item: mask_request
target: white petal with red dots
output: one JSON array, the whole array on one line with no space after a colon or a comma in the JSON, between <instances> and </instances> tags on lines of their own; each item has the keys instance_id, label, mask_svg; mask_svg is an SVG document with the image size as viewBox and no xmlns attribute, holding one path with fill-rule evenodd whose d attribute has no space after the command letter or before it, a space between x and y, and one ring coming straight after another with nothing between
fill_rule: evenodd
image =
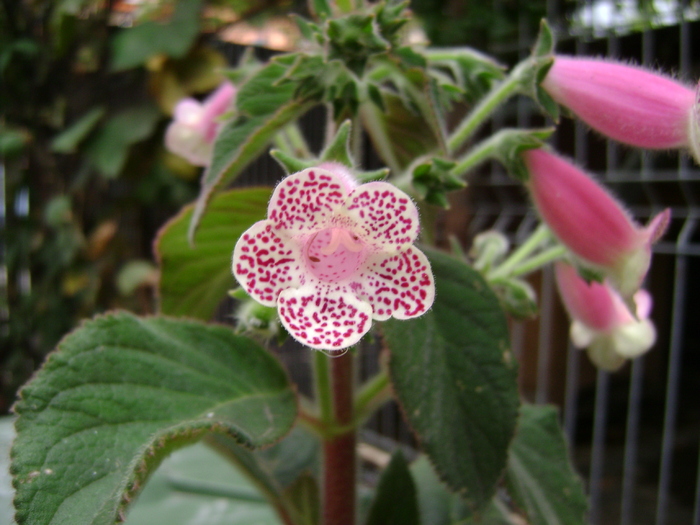
<instances>
[{"instance_id":1,"label":"white petal with red dots","mask_svg":"<svg viewBox=\"0 0 700 525\"><path fill-rule=\"evenodd\" d=\"M236 244L233 254L232 269L234 275L246 292L263 305L268 306L276 306L278 295L285 289L298 286L305 281L304 271L302 267L301 248L292 240L284 240L274 233L270 221L264 220L256 223L244 233Z\"/></svg>"},{"instance_id":2,"label":"white petal with red dots","mask_svg":"<svg viewBox=\"0 0 700 525\"><path fill-rule=\"evenodd\" d=\"M274 226L275 230L285 231L291 236L308 233L330 226L330 222L333 215L346 199L347 195L345 184L341 178L328 170L314 168L310 168L289 176L279 183L275 189L268 205L268 218Z\"/></svg>"},{"instance_id":3,"label":"white petal with red dots","mask_svg":"<svg viewBox=\"0 0 700 525\"><path fill-rule=\"evenodd\" d=\"M358 280L350 285L360 298L368 301L372 306L374 319L385 320L392 316L398 319L407 319L422 315L432 306L435 294L435 284L428 259L420 250L412 247L402 253L392 256L377 254L368 259L365 264L365 268Z\"/></svg>"},{"instance_id":4,"label":"white petal with red dots","mask_svg":"<svg viewBox=\"0 0 700 525\"><path fill-rule=\"evenodd\" d=\"M348 196L343 209L338 213L348 217L353 231L376 250L388 253L398 253L410 247L417 238L419 230L419 218L417 208L408 195L390 184L383 182L372 182L358 186Z\"/></svg>"},{"instance_id":5,"label":"white petal with red dots","mask_svg":"<svg viewBox=\"0 0 700 525\"><path fill-rule=\"evenodd\" d=\"M335 351L344 349L358 342L371 327L372 309L370 305L351 294L339 292L324 293L315 286L309 285L296 289L287 289L280 294L278 300L278 310L280 319L285 327L295 339L312 348Z\"/></svg>"}]
</instances>

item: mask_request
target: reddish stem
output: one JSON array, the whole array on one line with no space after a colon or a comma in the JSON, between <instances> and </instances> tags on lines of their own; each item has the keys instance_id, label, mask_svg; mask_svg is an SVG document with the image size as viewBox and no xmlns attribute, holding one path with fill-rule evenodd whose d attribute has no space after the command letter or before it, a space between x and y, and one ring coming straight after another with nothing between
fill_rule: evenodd
<instances>
[{"instance_id":1,"label":"reddish stem","mask_svg":"<svg viewBox=\"0 0 700 525\"><path fill-rule=\"evenodd\" d=\"M354 428L348 432L334 437L324 442L324 499L323 512L325 525L354 525L355 515L356 455L356 438ZM353 357L350 351L342 356L331 359L331 378L332 384L334 417L340 426L350 425L353 419L353 396L354 392L353 369Z\"/></svg>"}]
</instances>

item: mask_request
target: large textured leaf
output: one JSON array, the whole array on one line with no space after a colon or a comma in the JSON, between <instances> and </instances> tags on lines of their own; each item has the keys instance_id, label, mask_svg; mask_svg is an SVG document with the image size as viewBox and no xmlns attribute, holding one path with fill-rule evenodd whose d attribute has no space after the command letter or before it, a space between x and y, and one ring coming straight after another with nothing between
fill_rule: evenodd
<instances>
[{"instance_id":1,"label":"large textured leaf","mask_svg":"<svg viewBox=\"0 0 700 525\"><path fill-rule=\"evenodd\" d=\"M382 474L376 491L375 498L370 509L366 525L419 525L420 519L415 484L401 450L397 450L392 457L391 461Z\"/></svg>"},{"instance_id":2,"label":"large textured leaf","mask_svg":"<svg viewBox=\"0 0 700 525\"><path fill-rule=\"evenodd\" d=\"M18 436L12 449L12 459L18 523L36 525L93 525L111 523L122 518L126 508L160 460L173 449L192 442L211 432L231 435L246 446L255 447L275 442L291 428L296 415L296 399L283 368L270 354L249 339L234 335L228 327L204 325L196 322L164 318L141 319L125 312L93 319L65 338L32 381L22 389L20 401L16 404Z\"/></svg>"},{"instance_id":3,"label":"large textured leaf","mask_svg":"<svg viewBox=\"0 0 700 525\"><path fill-rule=\"evenodd\" d=\"M384 323L382 329L391 354L390 373L396 394L410 424L440 477L475 510L486 504L495 492L496 484L506 466L508 446L514 434L519 401L516 382L516 362L509 348L509 336L505 317L496 298L479 274L463 263L444 254L426 250L436 279L436 299L433 308L422 317L408 321L393 320Z\"/></svg>"},{"instance_id":4,"label":"large textured leaf","mask_svg":"<svg viewBox=\"0 0 700 525\"><path fill-rule=\"evenodd\" d=\"M161 231L155 244L155 252L161 268L159 292L161 313L172 315L182 315L209 320L229 289L236 285L231 272L231 259L234 245L242 233L254 223L265 218L267 204L271 192L268 188L235 189L219 194L211 202L208 213L203 217L196 245L191 247L187 239L187 231L193 212L192 206L187 207L177 216L167 223Z\"/></svg>"},{"instance_id":5,"label":"large textured leaf","mask_svg":"<svg viewBox=\"0 0 700 525\"><path fill-rule=\"evenodd\" d=\"M275 134L287 123L301 116L315 103L311 100L295 97L295 83L278 83L283 77L287 70L286 66L277 62L272 62L260 70L247 81L238 92L236 102L238 117L227 123L217 137L211 164L205 172L202 179L202 188L190 224L189 237L191 241L213 193L237 177L248 165L263 152Z\"/></svg>"},{"instance_id":6,"label":"large textured leaf","mask_svg":"<svg viewBox=\"0 0 700 525\"><path fill-rule=\"evenodd\" d=\"M521 409L518 431L511 447L506 478L510 492L517 503L526 513L532 525L584 525L588 505L581 480L571 466L564 436L559 424L557 410L550 406L523 405Z\"/></svg>"}]
</instances>

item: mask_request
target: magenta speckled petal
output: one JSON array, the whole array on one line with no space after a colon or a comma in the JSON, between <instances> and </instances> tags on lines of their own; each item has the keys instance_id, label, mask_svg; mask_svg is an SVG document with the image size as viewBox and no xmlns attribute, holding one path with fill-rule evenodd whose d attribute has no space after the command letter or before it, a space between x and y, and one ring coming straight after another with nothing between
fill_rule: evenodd
<instances>
[{"instance_id":1,"label":"magenta speckled petal","mask_svg":"<svg viewBox=\"0 0 700 525\"><path fill-rule=\"evenodd\" d=\"M344 182L335 174L326 170L315 168L310 168L289 176L282 180L275 189L268 206L268 217L276 230L283 231L292 236L313 232L331 226L330 222L335 212L345 200L347 195Z\"/></svg>"},{"instance_id":2,"label":"magenta speckled petal","mask_svg":"<svg viewBox=\"0 0 700 525\"><path fill-rule=\"evenodd\" d=\"M370 305L351 294L339 292L328 292L312 285L308 285L300 288L283 290L278 299L278 312L283 325L295 339L312 348L335 351L341 350L357 343L370 330L372 313Z\"/></svg>"},{"instance_id":3,"label":"magenta speckled petal","mask_svg":"<svg viewBox=\"0 0 700 525\"><path fill-rule=\"evenodd\" d=\"M435 294L435 285L428 258L419 250L413 247L401 253L391 256L377 254L366 261L364 270L356 282L351 283L351 288L363 299L369 302L373 309L373 319L385 320L392 316L398 319L407 319L422 315L432 306Z\"/></svg>"},{"instance_id":4,"label":"magenta speckled petal","mask_svg":"<svg viewBox=\"0 0 700 525\"><path fill-rule=\"evenodd\" d=\"M375 250L390 254L398 253L410 247L417 238L419 230L419 218L416 206L405 193L388 183L382 182L372 182L359 186L350 193L345 204L344 209L338 212L355 224L353 231Z\"/></svg>"},{"instance_id":5,"label":"magenta speckled petal","mask_svg":"<svg viewBox=\"0 0 700 525\"><path fill-rule=\"evenodd\" d=\"M234 275L246 292L263 305L268 306L276 306L279 293L288 288L299 286L305 280L300 249L293 241L283 239L275 234L269 221L264 220L256 223L244 233L236 244L233 254L232 269Z\"/></svg>"}]
</instances>

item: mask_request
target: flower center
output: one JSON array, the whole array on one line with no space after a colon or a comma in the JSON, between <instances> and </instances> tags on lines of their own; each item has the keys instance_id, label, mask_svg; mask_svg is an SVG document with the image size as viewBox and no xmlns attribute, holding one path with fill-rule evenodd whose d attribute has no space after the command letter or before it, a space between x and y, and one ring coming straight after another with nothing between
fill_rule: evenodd
<instances>
[{"instance_id":1,"label":"flower center","mask_svg":"<svg viewBox=\"0 0 700 525\"><path fill-rule=\"evenodd\" d=\"M342 228L327 228L313 235L307 243L305 253L308 265L311 271L318 279L328 282L334 282L342 280L354 274L364 259L364 243L353 234Z\"/></svg>"}]
</instances>

